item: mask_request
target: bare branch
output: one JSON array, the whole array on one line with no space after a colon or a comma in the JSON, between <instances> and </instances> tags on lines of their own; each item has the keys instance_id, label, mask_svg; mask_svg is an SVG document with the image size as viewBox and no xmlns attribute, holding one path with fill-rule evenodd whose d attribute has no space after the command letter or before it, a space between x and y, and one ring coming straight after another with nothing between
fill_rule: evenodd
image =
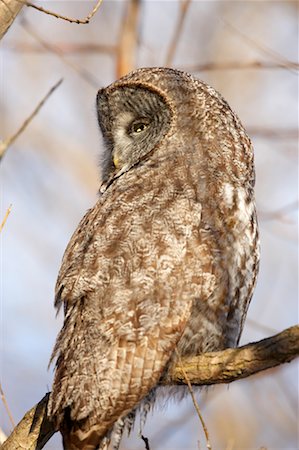
<instances>
[{"instance_id":1,"label":"bare branch","mask_svg":"<svg viewBox=\"0 0 299 450\"><path fill-rule=\"evenodd\" d=\"M140 0L130 0L127 6L124 19L123 18L118 48L117 60L116 65L116 78L119 78L136 68L137 35L138 29L138 23L140 8Z\"/></svg>"},{"instance_id":2,"label":"bare branch","mask_svg":"<svg viewBox=\"0 0 299 450\"><path fill-rule=\"evenodd\" d=\"M186 384L186 378L194 385L207 385L229 383L293 360L299 356L299 325L289 328L278 334L269 338L234 349L226 349L222 351L206 353L196 357L182 359L182 363L174 367L168 379L163 381L163 385L176 384ZM1 450L14 450L18 448L25 448L29 450L40 450L55 432L53 423L49 422L46 413L46 407L49 395L48 393L41 401L26 414L2 446Z\"/></svg>"},{"instance_id":3,"label":"bare branch","mask_svg":"<svg viewBox=\"0 0 299 450\"><path fill-rule=\"evenodd\" d=\"M180 39L183 28L184 23L188 9L191 3L191 0L181 0L180 11L177 23L176 24L174 32L173 37L170 43L166 57L165 66L169 66L172 64L175 52Z\"/></svg>"},{"instance_id":4,"label":"bare branch","mask_svg":"<svg viewBox=\"0 0 299 450\"><path fill-rule=\"evenodd\" d=\"M16 0L20 3L29 7L31 7L39 11L52 16L56 18L61 19L67 21L71 23L82 24L88 24L93 16L95 15L99 8L103 0L98 0L95 6L91 12L83 19L71 18L67 16L61 15L52 11L46 9L40 6L34 4L25 0Z\"/></svg>"},{"instance_id":5,"label":"bare branch","mask_svg":"<svg viewBox=\"0 0 299 450\"><path fill-rule=\"evenodd\" d=\"M1 232L4 226L11 211L12 207L12 205L10 205L6 212L4 217L0 225L0 232ZM4 396L1 385L0 383L0 391L1 397L2 395ZM3 398L2 397L3 402L4 402Z\"/></svg>"},{"instance_id":6,"label":"bare branch","mask_svg":"<svg viewBox=\"0 0 299 450\"><path fill-rule=\"evenodd\" d=\"M34 110L30 115L23 123L17 132L13 135L4 141L0 142L0 162L9 146L16 140L25 129L32 120L38 113L41 108L48 99L63 81L61 78L48 92L42 99L38 104Z\"/></svg>"},{"instance_id":7,"label":"bare branch","mask_svg":"<svg viewBox=\"0 0 299 450\"><path fill-rule=\"evenodd\" d=\"M64 55L69 54L104 54L113 55L117 52L117 47L113 45L96 43L91 42L85 43L79 43L62 41L50 44L55 48L59 48L60 52ZM28 42L24 42L19 40L14 40L16 41L6 44L6 49L13 52L18 52L22 53L26 52L31 53L44 53L47 49L43 46L32 44Z\"/></svg>"},{"instance_id":8,"label":"bare branch","mask_svg":"<svg viewBox=\"0 0 299 450\"><path fill-rule=\"evenodd\" d=\"M256 69L288 69L299 70L299 63L292 61L272 62L274 61L228 61L226 62L215 62L199 64L188 66L182 67L182 70L189 72L199 72L221 70L233 70Z\"/></svg>"},{"instance_id":9,"label":"bare branch","mask_svg":"<svg viewBox=\"0 0 299 450\"><path fill-rule=\"evenodd\" d=\"M299 325L289 328L278 334L272 337L234 349L227 349L222 351L216 352L205 353L199 356L190 358L184 358L183 363L184 369L191 383L197 385L207 385L227 383L242 379L259 372L279 365L291 361L299 355ZM166 383L185 384L185 378L180 366L175 366Z\"/></svg>"},{"instance_id":10,"label":"bare branch","mask_svg":"<svg viewBox=\"0 0 299 450\"><path fill-rule=\"evenodd\" d=\"M23 5L18 2L20 1L16 0L0 0L0 39L2 38L9 28L20 11L22 9Z\"/></svg>"},{"instance_id":11,"label":"bare branch","mask_svg":"<svg viewBox=\"0 0 299 450\"><path fill-rule=\"evenodd\" d=\"M48 40L44 40L37 32L33 30L28 21L23 18L21 24L28 33L42 45L46 49L50 52L57 55L64 63L70 67L82 77L86 82L94 88L98 89L99 85L100 85L99 81L95 78L93 74L84 68L81 67L65 58L63 51L59 47L49 43Z\"/></svg>"},{"instance_id":12,"label":"bare branch","mask_svg":"<svg viewBox=\"0 0 299 450\"><path fill-rule=\"evenodd\" d=\"M298 67L298 63L293 63L285 58L280 54L274 50L259 42L244 33L228 21L221 19L225 26L240 37L251 47L255 47L259 51L269 56L274 59L285 68L294 73L297 73Z\"/></svg>"},{"instance_id":13,"label":"bare branch","mask_svg":"<svg viewBox=\"0 0 299 450\"><path fill-rule=\"evenodd\" d=\"M0 382L0 392L1 398L10 421L13 427L15 427L15 423L13 418L9 407L4 393ZM1 225L1 227L0 231L1 231L4 225L6 218L7 218L10 211L10 207L7 211L6 215Z\"/></svg>"},{"instance_id":14,"label":"bare branch","mask_svg":"<svg viewBox=\"0 0 299 450\"><path fill-rule=\"evenodd\" d=\"M47 419L46 410L49 396L48 392L40 402L27 412L23 418L15 428L11 434L1 447L1 450L13 450L17 449L36 450L41 450L55 432L54 425Z\"/></svg>"},{"instance_id":15,"label":"bare branch","mask_svg":"<svg viewBox=\"0 0 299 450\"><path fill-rule=\"evenodd\" d=\"M208 450L212 450L212 448L210 442L208 430L201 412L198 403L197 403L191 383L186 373L183 365L182 360L176 348L176 352L178 359L178 364L181 370L184 377L184 380L188 387L193 403L194 406L200 421L205 435L206 441L206 446Z\"/></svg>"}]
</instances>

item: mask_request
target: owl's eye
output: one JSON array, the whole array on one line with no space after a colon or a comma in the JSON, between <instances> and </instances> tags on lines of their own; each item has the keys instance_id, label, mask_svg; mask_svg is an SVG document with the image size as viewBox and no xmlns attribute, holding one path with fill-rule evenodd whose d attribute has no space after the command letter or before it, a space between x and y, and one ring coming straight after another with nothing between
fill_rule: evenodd
<instances>
[{"instance_id":1,"label":"owl's eye","mask_svg":"<svg viewBox=\"0 0 299 450\"><path fill-rule=\"evenodd\" d=\"M130 134L140 134L144 132L147 128L149 124L149 121L145 119L143 120L144 119L133 122L132 124L129 131Z\"/></svg>"},{"instance_id":2,"label":"owl's eye","mask_svg":"<svg viewBox=\"0 0 299 450\"><path fill-rule=\"evenodd\" d=\"M132 128L133 132L138 133L139 133L145 130L147 126L146 124L142 123L137 123L139 124L134 124Z\"/></svg>"}]
</instances>

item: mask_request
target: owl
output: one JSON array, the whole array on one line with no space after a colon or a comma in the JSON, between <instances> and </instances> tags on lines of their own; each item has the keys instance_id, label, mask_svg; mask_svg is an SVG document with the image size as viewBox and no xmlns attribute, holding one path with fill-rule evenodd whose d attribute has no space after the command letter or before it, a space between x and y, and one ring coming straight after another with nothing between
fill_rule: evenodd
<instances>
[{"instance_id":1,"label":"owl","mask_svg":"<svg viewBox=\"0 0 299 450\"><path fill-rule=\"evenodd\" d=\"M186 73L168 68L146 68L137 70L98 92L96 101L99 126L103 135L104 153L101 166L102 182L97 203L85 215L71 238L64 255L56 286L56 308L64 307L64 323L57 339L52 358L56 358L56 370L47 413L62 434L64 447L68 450L107 449L111 439L117 449L124 428L130 428L138 409L144 417L159 391L159 381L167 377L178 358L237 346L257 277L259 258L258 232L254 196L255 180L252 145L238 118L220 94L211 87Z\"/></svg>"}]
</instances>

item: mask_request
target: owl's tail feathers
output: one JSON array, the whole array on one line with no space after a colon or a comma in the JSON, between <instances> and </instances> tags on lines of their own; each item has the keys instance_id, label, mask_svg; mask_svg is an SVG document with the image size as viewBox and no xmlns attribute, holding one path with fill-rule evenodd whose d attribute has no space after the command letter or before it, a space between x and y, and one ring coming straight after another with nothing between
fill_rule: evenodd
<instances>
[{"instance_id":1,"label":"owl's tail feathers","mask_svg":"<svg viewBox=\"0 0 299 450\"><path fill-rule=\"evenodd\" d=\"M67 423L64 423L63 428L60 430L63 438L63 444L64 450L108 450L110 442L110 433L104 437L102 435L101 428L97 424L92 427L85 427L83 423L74 422L70 428L67 427Z\"/></svg>"},{"instance_id":2,"label":"owl's tail feathers","mask_svg":"<svg viewBox=\"0 0 299 450\"><path fill-rule=\"evenodd\" d=\"M142 434L142 429L144 425L145 419L148 412L153 406L155 398L155 389L153 389L142 401L139 405L125 416L119 418L110 429L103 438L102 433L99 434L99 427L96 425L90 428L86 426L87 421L73 422L72 429L71 426L67 429L67 420L64 424L64 429L60 430L63 436L63 444L65 450L108 450L110 443L113 450L119 450L120 443L124 432L125 432L129 435L134 425L136 415L138 411L140 415L140 428L139 433ZM78 426L82 426L79 430Z\"/></svg>"}]
</instances>

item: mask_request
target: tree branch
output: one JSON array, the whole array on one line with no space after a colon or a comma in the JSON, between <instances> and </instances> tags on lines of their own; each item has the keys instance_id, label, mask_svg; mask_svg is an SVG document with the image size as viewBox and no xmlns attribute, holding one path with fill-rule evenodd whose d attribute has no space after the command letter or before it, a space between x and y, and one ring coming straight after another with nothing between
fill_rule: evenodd
<instances>
[{"instance_id":1,"label":"tree branch","mask_svg":"<svg viewBox=\"0 0 299 450\"><path fill-rule=\"evenodd\" d=\"M4 141L0 141L0 162L6 152L8 148L20 135L26 128L28 125L32 120L38 113L41 108L52 94L60 85L64 79L60 79L48 92L41 100L30 115L31 116L27 117L21 126L16 133Z\"/></svg>"},{"instance_id":2,"label":"tree branch","mask_svg":"<svg viewBox=\"0 0 299 450\"><path fill-rule=\"evenodd\" d=\"M245 378L254 374L290 361L299 356L299 325L289 328L278 334L272 337L234 349L230 348L222 351L206 353L196 357L183 358L183 367L191 383L195 385L210 385L215 384L228 383ZM182 384L186 383L181 365L177 365L173 369L166 383Z\"/></svg>"},{"instance_id":3,"label":"tree branch","mask_svg":"<svg viewBox=\"0 0 299 450\"><path fill-rule=\"evenodd\" d=\"M169 377L163 384L186 384L186 378L194 385L207 385L229 383L290 361L299 356L299 325L289 328L274 336L234 349L227 349L222 351L206 353L196 357L182 359L178 365L174 367ZM17 449L40 450L55 432L54 426L48 419L46 415L46 409L49 393L25 415L1 447L2 450L13 450Z\"/></svg>"},{"instance_id":4,"label":"tree branch","mask_svg":"<svg viewBox=\"0 0 299 450\"><path fill-rule=\"evenodd\" d=\"M2 38L9 28L18 14L24 5L17 0L0 0L0 39Z\"/></svg>"},{"instance_id":5,"label":"tree branch","mask_svg":"<svg viewBox=\"0 0 299 450\"><path fill-rule=\"evenodd\" d=\"M54 426L48 419L46 413L46 407L48 402L49 394L48 392L40 402L27 412L8 438L1 447L1 450L15 450L19 449L34 450L41 450L55 432Z\"/></svg>"},{"instance_id":6,"label":"tree branch","mask_svg":"<svg viewBox=\"0 0 299 450\"><path fill-rule=\"evenodd\" d=\"M21 5L25 5L29 7L31 7L43 13L47 14L56 18L64 20L71 23L82 24L89 24L89 23L92 18L96 13L100 7L103 0L98 0L96 4L92 10L84 19L72 18L54 12L46 9L40 6L34 4L25 0L17 0Z\"/></svg>"}]
</instances>

